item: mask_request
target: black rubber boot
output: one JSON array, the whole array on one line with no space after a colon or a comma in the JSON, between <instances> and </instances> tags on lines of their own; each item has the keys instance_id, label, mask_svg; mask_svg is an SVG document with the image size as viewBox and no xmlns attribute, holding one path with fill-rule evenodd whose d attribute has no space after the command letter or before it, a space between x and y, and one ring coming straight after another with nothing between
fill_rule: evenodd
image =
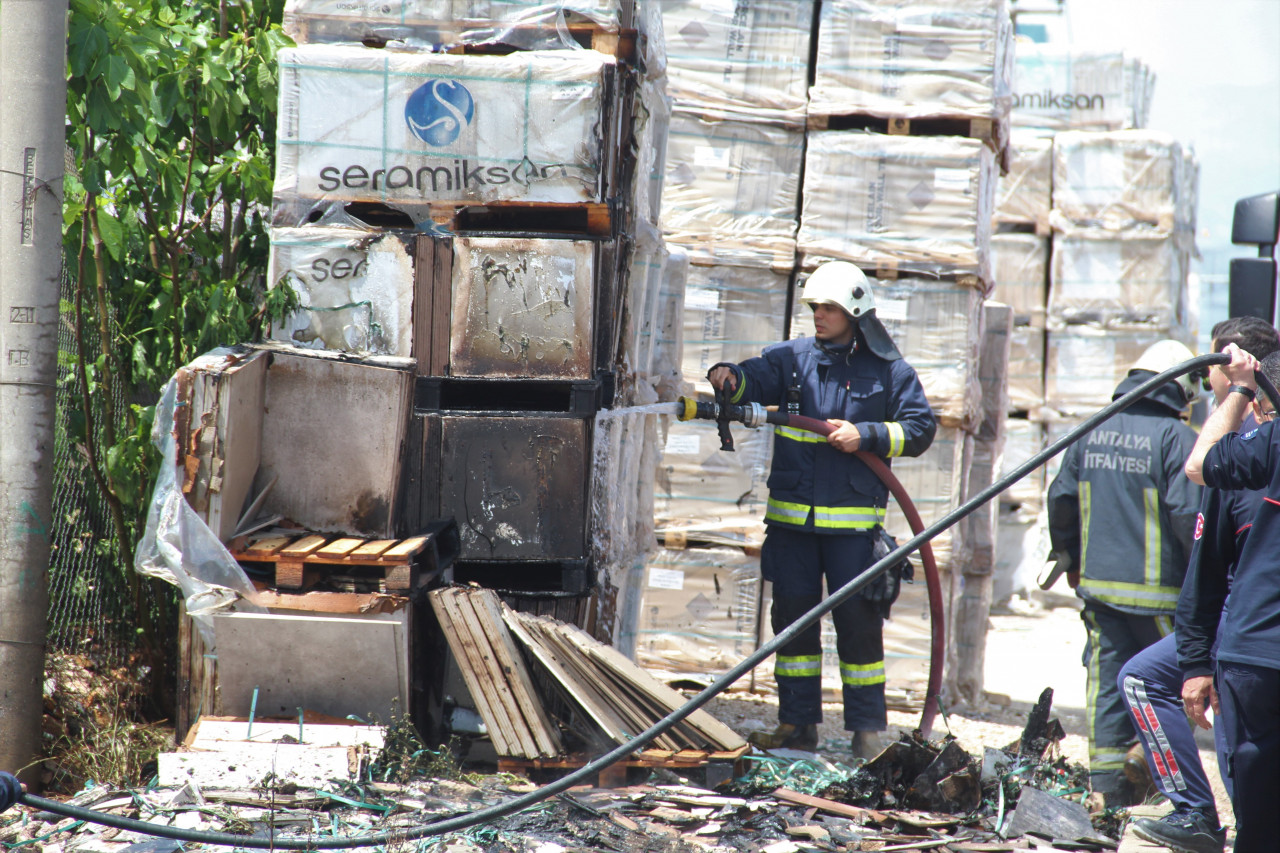
<instances>
[{"instance_id":1,"label":"black rubber boot","mask_svg":"<svg viewBox=\"0 0 1280 853\"><path fill-rule=\"evenodd\" d=\"M1173 811L1160 819L1140 818L1132 824L1134 834L1146 841L1166 847L1178 853L1222 853L1225 846L1226 830L1220 826L1216 817L1197 810Z\"/></svg>"},{"instance_id":2,"label":"black rubber boot","mask_svg":"<svg viewBox=\"0 0 1280 853\"><path fill-rule=\"evenodd\" d=\"M816 751L818 743L817 724L798 726L781 722L773 732L755 732L748 735L748 742L764 750L781 749L792 749L811 752Z\"/></svg>"},{"instance_id":3,"label":"black rubber boot","mask_svg":"<svg viewBox=\"0 0 1280 853\"><path fill-rule=\"evenodd\" d=\"M883 750L880 733L871 731L859 731L853 733L851 740L851 750L855 758L860 758L868 761L880 754Z\"/></svg>"}]
</instances>

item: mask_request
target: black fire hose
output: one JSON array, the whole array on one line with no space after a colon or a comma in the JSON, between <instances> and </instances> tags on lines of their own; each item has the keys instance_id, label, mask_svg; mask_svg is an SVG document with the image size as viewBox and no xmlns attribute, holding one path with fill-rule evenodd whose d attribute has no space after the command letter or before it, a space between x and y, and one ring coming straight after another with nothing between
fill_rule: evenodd
<instances>
[{"instance_id":1,"label":"black fire hose","mask_svg":"<svg viewBox=\"0 0 1280 853\"><path fill-rule=\"evenodd\" d=\"M166 827L74 806L24 793L19 801L27 806L93 823L175 840L252 849L329 850L399 843L464 830L525 809L581 783L648 744L737 681L818 619L861 589L880 574L999 494L1094 428L1164 383L1196 370L1231 361L1225 354L1211 354L1194 358L1158 374L1100 410L1011 472L906 542L853 579L677 709L633 739L554 782L532 792L469 814L415 827L342 838L295 838L270 836L258 837ZM1275 406L1280 407L1280 391L1260 372L1256 380Z\"/></svg>"}]
</instances>

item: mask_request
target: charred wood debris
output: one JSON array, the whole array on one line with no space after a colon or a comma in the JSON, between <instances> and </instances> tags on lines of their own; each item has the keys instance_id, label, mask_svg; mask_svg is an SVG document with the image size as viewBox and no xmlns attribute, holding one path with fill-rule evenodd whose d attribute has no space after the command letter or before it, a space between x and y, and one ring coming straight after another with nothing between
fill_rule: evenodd
<instances>
[{"instance_id":1,"label":"charred wood debris","mask_svg":"<svg viewBox=\"0 0 1280 853\"><path fill-rule=\"evenodd\" d=\"M466 853L470 851L748 851L766 853L801 851L903 851L1116 850L1122 814L1086 810L1087 768L1065 762L1055 747L1065 734L1050 713L1052 691L1047 689L1031 712L1019 741L976 757L950 736L934 741L906 733L872 760L851 767L808 753L748 753L738 766L742 772L711 789L695 776L661 768L631 768L628 787L578 787L522 812L461 832L404 843L404 849ZM530 791L563 770L532 770L528 779L508 773L486 775L465 772L448 746L428 749L406 718L387 725L382 747L361 766L360 782L344 781L308 788L270 775L251 788L232 790L201 787L195 779L183 785L123 790L90 783L69 802L114 814L172 826L252 835L326 838L411 828L476 811ZM47 853L160 853L200 847L77 821L23 807L0 817L0 841L7 849Z\"/></svg>"}]
</instances>

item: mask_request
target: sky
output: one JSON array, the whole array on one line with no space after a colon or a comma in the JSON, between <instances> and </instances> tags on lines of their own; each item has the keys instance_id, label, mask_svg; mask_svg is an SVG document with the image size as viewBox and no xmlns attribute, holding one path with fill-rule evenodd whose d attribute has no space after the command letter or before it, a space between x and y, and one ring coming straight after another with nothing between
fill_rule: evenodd
<instances>
[{"instance_id":1,"label":"sky","mask_svg":"<svg viewBox=\"0 0 1280 853\"><path fill-rule=\"evenodd\" d=\"M1230 257L1256 256L1256 248L1230 244L1231 223L1235 202L1241 198L1280 189L1280 0L1066 0L1062 16L1023 14L1019 22L1045 24L1052 42L1068 42L1081 49L1122 49L1146 62L1157 74L1148 127L1168 132L1194 147L1200 164L1200 176L1197 244L1202 257L1193 267L1199 280L1200 327L1202 340L1213 322L1226 317L1226 279ZM1053 5L1045 0L1033 0L1038 8ZM1033 2L1019 2L1018 7L1030 7Z\"/></svg>"}]
</instances>

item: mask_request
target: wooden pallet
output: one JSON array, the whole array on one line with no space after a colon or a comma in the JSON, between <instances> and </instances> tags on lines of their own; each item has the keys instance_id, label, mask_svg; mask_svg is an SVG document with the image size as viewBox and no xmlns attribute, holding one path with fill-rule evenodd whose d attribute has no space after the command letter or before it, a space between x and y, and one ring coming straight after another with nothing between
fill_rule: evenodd
<instances>
[{"instance_id":1,"label":"wooden pallet","mask_svg":"<svg viewBox=\"0 0 1280 853\"><path fill-rule=\"evenodd\" d=\"M988 118L976 118L960 116L943 116L916 118L883 116L854 112L845 114L808 114L806 127L810 130L865 130L892 135L915 136L961 136L980 140L996 151L1003 147L1002 130L995 120Z\"/></svg>"},{"instance_id":2,"label":"wooden pallet","mask_svg":"<svg viewBox=\"0 0 1280 853\"><path fill-rule=\"evenodd\" d=\"M451 54L507 54L519 49L521 45L552 43L562 40L565 33L579 46L611 56L622 62L633 62L637 55L638 33L635 29L610 30L593 23L569 23L564 28L539 24L496 25L478 30L471 30L464 34L460 32L454 36L455 43L445 51ZM484 30L493 31L493 37L477 39Z\"/></svg>"},{"instance_id":3,"label":"wooden pallet","mask_svg":"<svg viewBox=\"0 0 1280 853\"><path fill-rule=\"evenodd\" d=\"M402 539L373 540L324 534L286 535L277 534L246 541L229 549L233 557L243 563L266 563L274 566L274 584L276 588L297 590L311 587L326 575L342 574L344 569L350 568L379 579L382 592L408 592L414 588L415 571L418 555L429 547L432 537L425 535Z\"/></svg>"},{"instance_id":4,"label":"wooden pallet","mask_svg":"<svg viewBox=\"0 0 1280 853\"><path fill-rule=\"evenodd\" d=\"M741 758L751 749L748 745L735 750L719 752L686 749L678 751L655 749L642 750L613 764L599 773L597 787L624 787L627 783L627 771L632 768L649 769L667 769L686 772L692 769L706 768L716 765L723 765L726 772L736 776L742 775ZM498 758L498 771L527 776L531 770L577 770L593 760L588 756L574 755L551 759L519 759L503 757Z\"/></svg>"}]
</instances>

